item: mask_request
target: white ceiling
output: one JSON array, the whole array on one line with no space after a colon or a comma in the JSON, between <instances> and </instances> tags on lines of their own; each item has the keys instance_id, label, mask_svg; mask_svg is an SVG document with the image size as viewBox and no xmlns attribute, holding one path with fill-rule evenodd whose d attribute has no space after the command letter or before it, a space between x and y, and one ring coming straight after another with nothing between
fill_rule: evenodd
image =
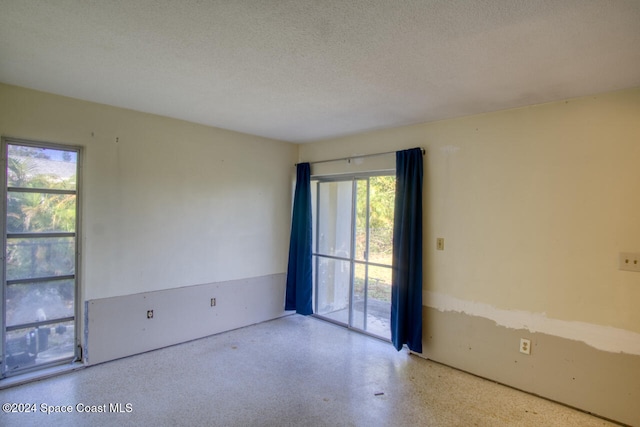
<instances>
[{"instance_id":1,"label":"white ceiling","mask_svg":"<svg viewBox=\"0 0 640 427\"><path fill-rule=\"evenodd\" d=\"M273 0L49 0L0 0L0 82L292 142L306 142L365 131L461 116L640 86L640 0Z\"/></svg>"}]
</instances>

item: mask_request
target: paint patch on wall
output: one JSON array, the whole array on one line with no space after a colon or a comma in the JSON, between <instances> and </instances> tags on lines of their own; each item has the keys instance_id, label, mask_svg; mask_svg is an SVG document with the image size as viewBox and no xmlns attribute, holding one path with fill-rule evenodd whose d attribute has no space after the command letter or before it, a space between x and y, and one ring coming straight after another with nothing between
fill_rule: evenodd
<instances>
[{"instance_id":1,"label":"paint patch on wall","mask_svg":"<svg viewBox=\"0 0 640 427\"><path fill-rule=\"evenodd\" d=\"M572 340L581 341L594 348L608 352L640 355L640 334L632 331L606 326L576 321L570 321L548 318L545 313L534 313L525 311L500 309L484 303L464 300L436 292L426 292L424 296L425 305L442 312L452 311L485 318L492 320L498 325L513 329L525 329L532 333L538 332Z\"/></svg>"}]
</instances>

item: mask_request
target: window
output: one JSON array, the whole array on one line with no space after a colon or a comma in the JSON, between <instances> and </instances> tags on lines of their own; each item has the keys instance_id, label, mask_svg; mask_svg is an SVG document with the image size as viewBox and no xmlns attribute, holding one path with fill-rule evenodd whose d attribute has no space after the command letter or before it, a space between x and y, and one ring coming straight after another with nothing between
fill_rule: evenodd
<instances>
[{"instance_id":1,"label":"window","mask_svg":"<svg viewBox=\"0 0 640 427\"><path fill-rule=\"evenodd\" d=\"M2 287L3 312L2 319L2 377L72 360L76 357L77 329L78 247L79 241L78 218L79 192L80 148L16 140L7 138L2 141L4 214L1 219L3 232Z\"/></svg>"}]
</instances>

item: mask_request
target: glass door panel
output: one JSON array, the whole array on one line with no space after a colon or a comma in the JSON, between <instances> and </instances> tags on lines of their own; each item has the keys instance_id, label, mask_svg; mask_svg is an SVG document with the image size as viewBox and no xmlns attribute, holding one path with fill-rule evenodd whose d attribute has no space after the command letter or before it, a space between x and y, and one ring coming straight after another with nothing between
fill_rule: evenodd
<instances>
[{"instance_id":1,"label":"glass door panel","mask_svg":"<svg viewBox=\"0 0 640 427\"><path fill-rule=\"evenodd\" d=\"M373 263L391 266L392 260L393 222L394 215L395 193L395 176L376 176L369 179L370 194L369 195L369 232L368 261Z\"/></svg>"},{"instance_id":2,"label":"glass door panel","mask_svg":"<svg viewBox=\"0 0 640 427\"><path fill-rule=\"evenodd\" d=\"M342 324L390 340L391 256L395 183L395 176L372 176L368 177L355 177L334 181L314 181L313 191L316 196L314 200L314 297L316 314Z\"/></svg>"},{"instance_id":3,"label":"glass door panel","mask_svg":"<svg viewBox=\"0 0 640 427\"><path fill-rule=\"evenodd\" d=\"M351 256L351 221L352 199L352 185L350 181L340 181L338 182L326 182L320 183L319 189L318 218L320 219L318 223L317 240L318 245L317 254L332 256L344 259L349 260Z\"/></svg>"},{"instance_id":4,"label":"glass door panel","mask_svg":"<svg viewBox=\"0 0 640 427\"><path fill-rule=\"evenodd\" d=\"M317 314L322 315L338 322L348 324L349 320L350 286L351 273L350 262L321 257L317 258L318 276L317 307Z\"/></svg>"},{"instance_id":5,"label":"glass door panel","mask_svg":"<svg viewBox=\"0 0 640 427\"><path fill-rule=\"evenodd\" d=\"M367 284L367 264L357 263L355 264L354 283L352 321L352 327L363 330L367 330L366 304Z\"/></svg>"},{"instance_id":6,"label":"glass door panel","mask_svg":"<svg viewBox=\"0 0 640 427\"><path fill-rule=\"evenodd\" d=\"M356 196L354 217L355 223L355 260L367 261L368 242L367 231L369 227L368 222L369 219L367 202L368 198L367 194L368 190L368 179L355 179L356 192Z\"/></svg>"},{"instance_id":7,"label":"glass door panel","mask_svg":"<svg viewBox=\"0 0 640 427\"><path fill-rule=\"evenodd\" d=\"M349 324L349 310L351 287L351 229L352 187L351 182L336 181L317 183L317 199L316 206L317 218L316 223L314 264L315 272L315 312L337 322Z\"/></svg>"},{"instance_id":8,"label":"glass door panel","mask_svg":"<svg viewBox=\"0 0 640 427\"><path fill-rule=\"evenodd\" d=\"M390 339L391 293L391 268L369 265L368 268L369 273L367 283L366 312L366 330L370 333Z\"/></svg>"}]
</instances>

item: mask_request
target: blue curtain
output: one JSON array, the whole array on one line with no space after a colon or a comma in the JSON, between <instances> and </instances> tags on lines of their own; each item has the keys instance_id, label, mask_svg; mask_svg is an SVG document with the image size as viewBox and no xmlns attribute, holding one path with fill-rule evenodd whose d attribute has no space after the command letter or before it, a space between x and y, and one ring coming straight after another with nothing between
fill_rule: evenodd
<instances>
[{"instance_id":1,"label":"blue curtain","mask_svg":"<svg viewBox=\"0 0 640 427\"><path fill-rule=\"evenodd\" d=\"M422 353L422 197L423 175L423 160L422 149L416 148L411 150L397 151L396 156L396 187L393 238L391 326L392 343L399 352L405 343L414 352Z\"/></svg>"},{"instance_id":2,"label":"blue curtain","mask_svg":"<svg viewBox=\"0 0 640 427\"><path fill-rule=\"evenodd\" d=\"M297 167L297 174L295 191L289 252L286 288L285 310L296 310L297 313L305 315L312 314L312 221L310 175L310 163L299 163Z\"/></svg>"}]
</instances>

